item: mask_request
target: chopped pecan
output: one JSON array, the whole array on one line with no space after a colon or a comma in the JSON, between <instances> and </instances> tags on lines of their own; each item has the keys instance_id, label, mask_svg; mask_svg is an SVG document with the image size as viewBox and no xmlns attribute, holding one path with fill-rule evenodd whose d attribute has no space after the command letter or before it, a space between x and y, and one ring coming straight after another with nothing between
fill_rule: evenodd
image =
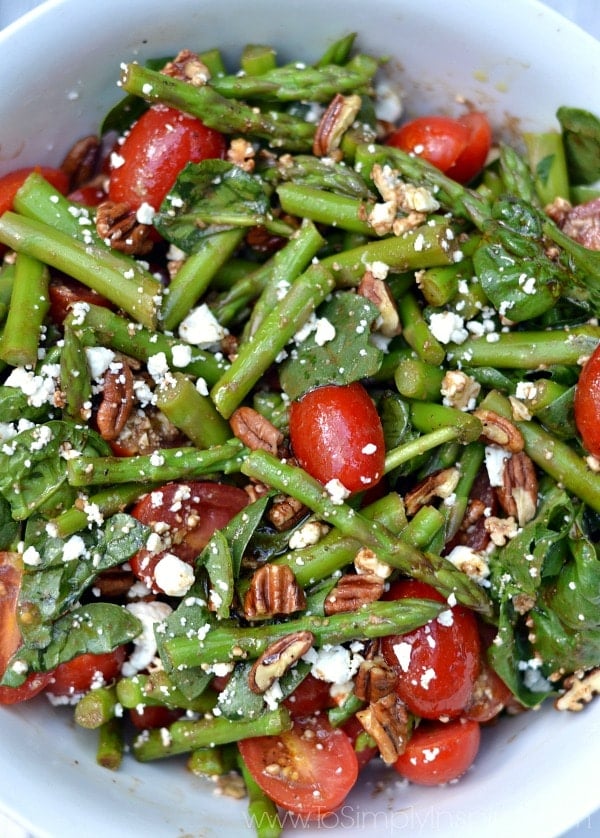
<instances>
[{"instance_id":1,"label":"chopped pecan","mask_svg":"<svg viewBox=\"0 0 600 838\"><path fill-rule=\"evenodd\" d=\"M383 580L387 579L391 574L393 570L392 566L387 563L380 560L375 552L367 547L361 547L354 557L354 566L358 574L372 574L377 576Z\"/></svg>"},{"instance_id":2,"label":"chopped pecan","mask_svg":"<svg viewBox=\"0 0 600 838\"><path fill-rule=\"evenodd\" d=\"M371 660L366 660L361 663L355 677L354 692L358 698L369 703L376 702L393 691L397 680L397 676L394 670L388 666L383 658L379 657Z\"/></svg>"},{"instance_id":3,"label":"chopped pecan","mask_svg":"<svg viewBox=\"0 0 600 838\"><path fill-rule=\"evenodd\" d=\"M239 439L251 450L264 450L276 456L284 438L283 434L265 417L253 408L242 406L234 411L229 421L234 434Z\"/></svg>"},{"instance_id":4,"label":"chopped pecan","mask_svg":"<svg viewBox=\"0 0 600 838\"><path fill-rule=\"evenodd\" d=\"M183 439L181 433L167 418L161 411L147 407L142 411L132 411L116 441L120 449L129 456L136 454L149 454L159 448L172 447L183 444Z\"/></svg>"},{"instance_id":5,"label":"chopped pecan","mask_svg":"<svg viewBox=\"0 0 600 838\"><path fill-rule=\"evenodd\" d=\"M442 382L441 393L444 398L443 404L459 409L472 409L475 405L477 397L481 389L481 385L473 378L462 371L458 370L448 370L445 374Z\"/></svg>"},{"instance_id":6,"label":"chopped pecan","mask_svg":"<svg viewBox=\"0 0 600 838\"><path fill-rule=\"evenodd\" d=\"M405 704L392 692L355 714L364 728L376 742L383 760L388 765L393 764L401 753L405 751L409 736L409 720Z\"/></svg>"},{"instance_id":7,"label":"chopped pecan","mask_svg":"<svg viewBox=\"0 0 600 838\"><path fill-rule=\"evenodd\" d=\"M313 144L313 154L319 157L328 156L338 149L343 135L348 128L352 125L362 105L361 97L355 94L347 96L338 93L334 97L325 111L317 127Z\"/></svg>"},{"instance_id":8,"label":"chopped pecan","mask_svg":"<svg viewBox=\"0 0 600 838\"><path fill-rule=\"evenodd\" d=\"M370 271L366 271L357 289L357 293L376 305L380 314L375 328L386 337L393 337L401 333L401 323L394 299L388 286L384 280L375 277Z\"/></svg>"},{"instance_id":9,"label":"chopped pecan","mask_svg":"<svg viewBox=\"0 0 600 838\"><path fill-rule=\"evenodd\" d=\"M178 80L187 82L194 86L199 87L204 86L210 79L211 75L209 69L201 60L198 55L188 49L185 49L180 51L172 61L166 63L160 72Z\"/></svg>"},{"instance_id":10,"label":"chopped pecan","mask_svg":"<svg viewBox=\"0 0 600 838\"><path fill-rule=\"evenodd\" d=\"M378 600L384 591L384 581L381 577L374 574L366 574L346 574L341 577L325 599L324 606L325 615L329 616L336 613L356 611L363 605Z\"/></svg>"},{"instance_id":11,"label":"chopped pecan","mask_svg":"<svg viewBox=\"0 0 600 838\"><path fill-rule=\"evenodd\" d=\"M287 565L278 565L267 563L254 572L244 599L243 607L246 618L251 620L271 618L276 615L290 614L303 609L306 605L306 598L304 592L297 582L293 572Z\"/></svg>"},{"instance_id":12,"label":"chopped pecan","mask_svg":"<svg viewBox=\"0 0 600 838\"><path fill-rule=\"evenodd\" d=\"M99 138L95 135L89 135L78 140L67 153L61 164L61 169L69 179L69 187L71 191L91 181L96 173L100 154L101 144Z\"/></svg>"},{"instance_id":13,"label":"chopped pecan","mask_svg":"<svg viewBox=\"0 0 600 838\"><path fill-rule=\"evenodd\" d=\"M538 496L538 481L534 465L531 459L525 452L521 451L514 454L505 461L502 475L503 483L502 487L497 487L498 502L507 515L512 516L518 521L519 526L522 526L534 518L537 510Z\"/></svg>"},{"instance_id":14,"label":"chopped pecan","mask_svg":"<svg viewBox=\"0 0 600 838\"><path fill-rule=\"evenodd\" d=\"M497 546L503 546L512 538L517 535L518 529L516 520L511 516L505 518L501 518L493 516L489 516L485 520L484 524L485 528L490 535L492 542Z\"/></svg>"},{"instance_id":15,"label":"chopped pecan","mask_svg":"<svg viewBox=\"0 0 600 838\"><path fill-rule=\"evenodd\" d=\"M250 670L248 677L248 682L251 690L256 693L261 694L268 690L276 680L285 674L311 647L314 641L313 633L306 630L292 633L281 638L269 646L265 651L254 663Z\"/></svg>"},{"instance_id":16,"label":"chopped pecan","mask_svg":"<svg viewBox=\"0 0 600 838\"><path fill-rule=\"evenodd\" d=\"M267 513L267 517L271 524L279 531L284 531L291 528L301 521L307 512L307 508L298 500L290 496L278 495L274 500Z\"/></svg>"},{"instance_id":17,"label":"chopped pecan","mask_svg":"<svg viewBox=\"0 0 600 838\"><path fill-rule=\"evenodd\" d=\"M233 138L227 150L227 159L234 164L248 173L253 173L255 166L255 150L253 145L244 138Z\"/></svg>"},{"instance_id":18,"label":"chopped pecan","mask_svg":"<svg viewBox=\"0 0 600 838\"><path fill-rule=\"evenodd\" d=\"M153 246L150 234L152 229L151 225L139 223L135 213L127 203L106 200L97 207L96 214L96 228L99 236L109 244L111 248L127 254L140 256L149 253Z\"/></svg>"},{"instance_id":19,"label":"chopped pecan","mask_svg":"<svg viewBox=\"0 0 600 838\"><path fill-rule=\"evenodd\" d=\"M131 413L134 401L134 381L132 372L125 359L121 357L121 362L113 363L104 376L102 399L97 412L96 421L99 433L106 441L114 441L122 432Z\"/></svg>"},{"instance_id":20,"label":"chopped pecan","mask_svg":"<svg viewBox=\"0 0 600 838\"><path fill-rule=\"evenodd\" d=\"M524 447L524 439L519 429L509 420L493 411L483 408L479 408L472 412L482 422L483 428L483 432L482 437L489 442L499 446L513 453L521 452Z\"/></svg>"},{"instance_id":21,"label":"chopped pecan","mask_svg":"<svg viewBox=\"0 0 600 838\"><path fill-rule=\"evenodd\" d=\"M432 473L405 494L404 501L407 515L412 516L423 506L430 502L432 498L436 497L441 498L446 498L450 496L456 487L460 475L458 469L454 467L442 469Z\"/></svg>"},{"instance_id":22,"label":"chopped pecan","mask_svg":"<svg viewBox=\"0 0 600 838\"><path fill-rule=\"evenodd\" d=\"M600 694L600 666L588 672L578 672L566 678L563 683L565 690L563 694L556 699L555 704L556 709L561 710L567 710L575 712L581 711L592 699L595 694Z\"/></svg>"}]
</instances>

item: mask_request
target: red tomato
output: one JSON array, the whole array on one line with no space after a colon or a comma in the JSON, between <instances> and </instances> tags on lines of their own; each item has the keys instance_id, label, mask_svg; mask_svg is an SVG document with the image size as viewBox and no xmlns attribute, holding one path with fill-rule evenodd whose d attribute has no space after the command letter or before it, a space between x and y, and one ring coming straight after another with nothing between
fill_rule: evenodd
<instances>
[{"instance_id":1,"label":"red tomato","mask_svg":"<svg viewBox=\"0 0 600 838\"><path fill-rule=\"evenodd\" d=\"M145 706L140 709L130 709L129 713L131 722L136 729L141 730L160 728L168 726L183 716L184 710L172 709L162 706Z\"/></svg>"},{"instance_id":2,"label":"red tomato","mask_svg":"<svg viewBox=\"0 0 600 838\"><path fill-rule=\"evenodd\" d=\"M103 189L99 186L89 185L84 185L76 189L69 193L68 197L70 201L81 204L88 207L94 207L106 200L107 196Z\"/></svg>"},{"instance_id":3,"label":"red tomato","mask_svg":"<svg viewBox=\"0 0 600 838\"><path fill-rule=\"evenodd\" d=\"M424 626L404 635L393 635L383 638L381 648L388 665L393 666L397 673L396 692L411 712L418 716L430 719L459 715L470 699L480 670L481 650L477 621L473 613L461 606L455 606L442 613L450 619L434 619ZM385 596L386 600L410 597L432 599L443 602L444 598L430 586L415 580L405 580L393 584Z\"/></svg>"},{"instance_id":4,"label":"red tomato","mask_svg":"<svg viewBox=\"0 0 600 838\"><path fill-rule=\"evenodd\" d=\"M122 164L113 167L110 175L109 200L128 203L135 210L145 201L157 210L180 172L188 162L199 162L206 159L225 157L226 142L222 134L205 126L201 121L194 117L163 105L158 104L149 108L134 124L116 153L123 160Z\"/></svg>"},{"instance_id":5,"label":"red tomato","mask_svg":"<svg viewBox=\"0 0 600 838\"><path fill-rule=\"evenodd\" d=\"M0 555L0 677L4 674L9 661L21 644L22 640L17 620L17 607L22 575L22 563L20 557L15 553L2 551ZM43 690L52 674L53 673L32 673L21 686L17 687L0 686L0 704L10 704L20 702L31 698Z\"/></svg>"},{"instance_id":6,"label":"red tomato","mask_svg":"<svg viewBox=\"0 0 600 838\"><path fill-rule=\"evenodd\" d=\"M332 728L323 716L313 716L295 720L292 729L279 735L258 737L243 740L238 743L239 750L252 776L264 792L278 805L287 810L311 817L322 817L335 811L342 803L354 785L358 775L358 764L352 741L341 728Z\"/></svg>"},{"instance_id":7,"label":"red tomato","mask_svg":"<svg viewBox=\"0 0 600 838\"><path fill-rule=\"evenodd\" d=\"M484 658L481 664L481 669L470 698L462 713L462 717L481 723L486 723L497 717L512 699L512 694L509 688L487 662Z\"/></svg>"},{"instance_id":8,"label":"red tomato","mask_svg":"<svg viewBox=\"0 0 600 838\"><path fill-rule=\"evenodd\" d=\"M123 663L127 655L125 645L116 648L113 652L98 654L85 653L77 656L71 660L59 665L54 671L47 687L47 692L57 696L70 696L77 695L87 692L93 684L109 683L119 675Z\"/></svg>"},{"instance_id":9,"label":"red tomato","mask_svg":"<svg viewBox=\"0 0 600 838\"><path fill-rule=\"evenodd\" d=\"M422 722L414 731L403 754L399 756L394 766L401 775L410 781L419 785L432 786L447 783L462 776L472 764L478 752L480 741L480 725L473 721L455 720L447 723L435 722Z\"/></svg>"},{"instance_id":10,"label":"red tomato","mask_svg":"<svg viewBox=\"0 0 600 838\"><path fill-rule=\"evenodd\" d=\"M43 166L21 168L13 171L0 177L0 215L12 208L15 196L18 190L22 185L26 179L33 171L38 172L59 191L64 194L68 192L69 182L67 175L59 169Z\"/></svg>"},{"instance_id":11,"label":"red tomato","mask_svg":"<svg viewBox=\"0 0 600 838\"><path fill-rule=\"evenodd\" d=\"M383 474L385 455L385 444L382 425L374 403L365 388L358 381L347 385L324 385L308 392L298 400L291 403L289 419L290 435L293 452L302 467L323 484L337 478L350 493L371 488L378 483Z\"/></svg>"},{"instance_id":12,"label":"red tomato","mask_svg":"<svg viewBox=\"0 0 600 838\"><path fill-rule=\"evenodd\" d=\"M594 351L583 367L575 390L574 407L575 422L584 446L588 452L596 457L600 457L600 344Z\"/></svg>"},{"instance_id":13,"label":"red tomato","mask_svg":"<svg viewBox=\"0 0 600 838\"><path fill-rule=\"evenodd\" d=\"M62 324L72 305L77 302L84 302L106 307L110 307L110 302L96 291L69 277L63 277L50 282L48 290L50 305L50 316L55 323Z\"/></svg>"},{"instance_id":14,"label":"red tomato","mask_svg":"<svg viewBox=\"0 0 600 838\"><path fill-rule=\"evenodd\" d=\"M130 559L131 568L136 576L155 592L160 591L154 576L156 565L167 552L192 565L214 532L224 526L247 505L249 498L245 491L239 488L210 481L202 482L191 481L184 483L170 483L148 494L138 501L133 508L132 516L159 532L164 546L154 552L144 548Z\"/></svg>"},{"instance_id":15,"label":"red tomato","mask_svg":"<svg viewBox=\"0 0 600 838\"><path fill-rule=\"evenodd\" d=\"M391 133L386 140L387 144L423 157L450 177L462 183L468 182L482 169L491 146L492 135L489 123L484 114L477 112L470 112L456 119L440 115L423 116L406 123Z\"/></svg>"},{"instance_id":16,"label":"red tomato","mask_svg":"<svg viewBox=\"0 0 600 838\"><path fill-rule=\"evenodd\" d=\"M283 703L292 715L296 717L311 715L319 711L332 706L333 704L330 693L330 683L316 678L310 672L294 691L291 695L286 698Z\"/></svg>"}]
</instances>

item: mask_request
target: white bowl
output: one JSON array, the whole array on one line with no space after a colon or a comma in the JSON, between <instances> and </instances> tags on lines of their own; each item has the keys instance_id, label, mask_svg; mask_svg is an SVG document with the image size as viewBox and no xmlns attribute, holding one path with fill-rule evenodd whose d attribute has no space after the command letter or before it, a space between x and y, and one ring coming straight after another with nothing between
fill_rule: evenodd
<instances>
[{"instance_id":1,"label":"white bowl","mask_svg":"<svg viewBox=\"0 0 600 838\"><path fill-rule=\"evenodd\" d=\"M600 112L600 44L534 0L418 0L171 0L167 3L144 0L52 0L0 33L0 174L20 166L41 163L58 164L73 139L96 130L102 115L121 96L116 85L120 62L171 54L184 46L201 49L218 46L234 61L245 42L271 43L279 47L281 59L316 58L336 36L358 31L361 50L391 56L390 70L404 91L406 112L454 111L456 97L465 97L489 113L496 128L508 132L554 128L556 107L566 104ZM380 789L378 772L354 792L333 822L341 833L389 834L402 830L439 836L556 836L583 820L600 805L597 777L597 746L600 728L600 702L577 715L562 714L549 707L508 720L484 732L484 744L473 769L456 785L431 789L407 787L393 779ZM188 774L181 760L142 766L130 758L118 774L98 768L94 763L95 735L74 727L69 710L53 709L40 697L29 704L0 710L0 806L37 836L73 838L86 834L106 838L136 834L162 838L182 836L252 835L243 803L214 796L213 788ZM301 830L304 836L322 834L315 826Z\"/></svg>"}]
</instances>

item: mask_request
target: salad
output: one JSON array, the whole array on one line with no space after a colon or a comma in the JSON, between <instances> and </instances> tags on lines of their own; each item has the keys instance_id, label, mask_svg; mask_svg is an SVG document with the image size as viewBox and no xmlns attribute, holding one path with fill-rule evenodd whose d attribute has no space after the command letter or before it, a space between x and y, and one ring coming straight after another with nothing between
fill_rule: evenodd
<instances>
[{"instance_id":1,"label":"salad","mask_svg":"<svg viewBox=\"0 0 600 838\"><path fill-rule=\"evenodd\" d=\"M98 764L116 770L123 758L149 761L184 755L189 769L233 796L246 795L258 835L279 834L282 810L320 819L340 808L368 761L382 759L392 776L431 786L455 781L473 765L484 729L502 714L521 713L552 700L559 710L582 710L600 688L599 564L596 551L600 508L599 200L600 122L588 112L564 107L557 114L561 132L525 136L519 150L495 139L485 114L467 109L460 117L404 115L399 98L378 77L382 61L359 52L353 34L338 40L316 64L281 64L270 46L248 46L233 72L216 50L121 67L122 99L93 136L78 139L58 169L18 170L0 179L1 304L0 467L0 703L11 705L42 693L54 703L72 705L76 723L98 733Z\"/></svg>"}]
</instances>

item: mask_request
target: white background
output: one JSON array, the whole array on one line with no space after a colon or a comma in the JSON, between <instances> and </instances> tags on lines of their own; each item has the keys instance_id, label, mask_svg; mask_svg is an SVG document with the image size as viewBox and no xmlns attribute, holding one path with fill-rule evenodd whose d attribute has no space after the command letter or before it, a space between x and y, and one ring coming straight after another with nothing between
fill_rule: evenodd
<instances>
[{"instance_id":1,"label":"white background","mask_svg":"<svg viewBox=\"0 0 600 838\"><path fill-rule=\"evenodd\" d=\"M545 3L600 39L600 0L545 0ZM38 0L0 0L0 28L3 28L21 15L41 4ZM600 811L594 817L585 820L562 838L593 838L600 835ZM6 821L5 817L0 812L0 835L4 838L27 838L26 833L19 827ZM560 73L560 65L556 70Z\"/></svg>"}]
</instances>

